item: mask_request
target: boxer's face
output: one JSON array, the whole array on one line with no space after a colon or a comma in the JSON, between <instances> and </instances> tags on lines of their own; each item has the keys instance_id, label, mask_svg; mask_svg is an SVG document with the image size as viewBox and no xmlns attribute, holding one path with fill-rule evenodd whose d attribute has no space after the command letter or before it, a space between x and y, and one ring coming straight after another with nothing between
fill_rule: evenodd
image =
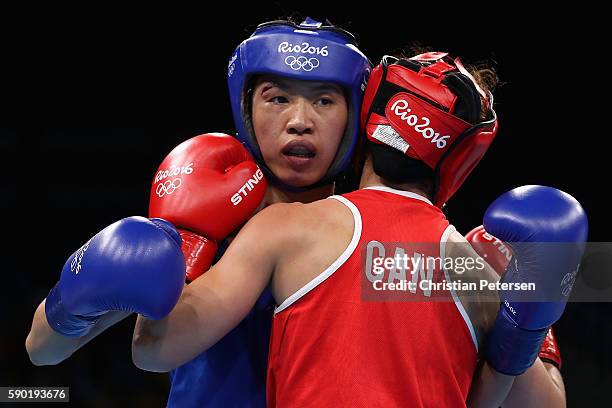
<instances>
[{"instance_id":1,"label":"boxer's face","mask_svg":"<svg viewBox=\"0 0 612 408\"><path fill-rule=\"evenodd\" d=\"M334 158L347 126L348 112L347 101L341 88L334 84L322 82L303 81L273 76L264 76L258 79L254 87L252 109L252 121L254 130L261 152L266 164L279 179L286 184L297 187L307 186L316 183L325 175Z\"/></svg>"}]
</instances>

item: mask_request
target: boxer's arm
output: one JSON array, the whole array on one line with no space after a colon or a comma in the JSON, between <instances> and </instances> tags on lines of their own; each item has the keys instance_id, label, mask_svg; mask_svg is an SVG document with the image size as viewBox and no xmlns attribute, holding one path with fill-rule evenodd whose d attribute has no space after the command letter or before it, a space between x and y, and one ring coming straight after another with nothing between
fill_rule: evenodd
<instances>
[{"instance_id":1,"label":"boxer's arm","mask_svg":"<svg viewBox=\"0 0 612 408\"><path fill-rule=\"evenodd\" d=\"M499 281L499 276L493 267L483 259L479 255L470 244L463 235L456 231L449 235L446 247L446 257L453 259L469 259L476 260L480 258L482 261L482 268L474 261L474 267L468 268L460 273L450 269L447 270L449 278L453 281L459 280L464 283L471 283L475 285L478 290L470 291L457 291L457 294L475 330L478 342L481 347L484 343L486 334L491 328L495 320L499 307L499 298L496 292L486 289L480 289L480 281L485 280L491 283Z\"/></svg>"},{"instance_id":2,"label":"boxer's arm","mask_svg":"<svg viewBox=\"0 0 612 408\"><path fill-rule=\"evenodd\" d=\"M552 364L544 363L538 358L533 366L528 369L524 374L516 377L511 389L502 406L504 408L559 407L565 407L566 403L564 383L560 371Z\"/></svg>"},{"instance_id":3,"label":"boxer's arm","mask_svg":"<svg viewBox=\"0 0 612 408\"><path fill-rule=\"evenodd\" d=\"M565 391L563 381L558 367L561 363L561 356L553 332L551 328L540 350L540 357L546 360L537 360L535 365L545 367L548 377L544 376L541 367L529 369L525 374L513 378L508 376L496 377L488 365L479 370L475 376L472 391L473 399L478 392L483 399L483 406L488 405L484 403L488 398L501 399L507 394L503 407L520 407L531 406L529 401L540 401L541 397L549 401L551 406L565 407ZM470 231L465 237L477 253L493 265L497 274L503 274L508 264L511 253L511 248L491 235L487 233L482 225ZM511 389L507 389L506 382L511 378ZM555 362L556 365L546 362L547 360ZM483 384L489 384L488 388ZM486 390L487 394L483 394Z\"/></svg>"},{"instance_id":4,"label":"boxer's arm","mask_svg":"<svg viewBox=\"0 0 612 408\"><path fill-rule=\"evenodd\" d=\"M502 374L491 368L485 360L479 367L471 385L466 405L470 408L493 408L500 407L508 395L516 377Z\"/></svg>"},{"instance_id":5,"label":"boxer's arm","mask_svg":"<svg viewBox=\"0 0 612 408\"><path fill-rule=\"evenodd\" d=\"M468 400L468 407L509 407L526 408L540 406L565 407L565 391L559 370L553 364L544 364L538 359L534 365L523 374L517 377L504 375L494 370L485 362L474 377ZM458 294L475 328L480 345L485 337L484 333L490 330L499 309L499 299L490 293L471 292L467 294L460 292ZM454 232L449 237L447 246L448 256L476 259L479 255L461 234ZM475 268L459 275L458 278L465 282L476 282L481 279L485 279L491 282L499 281L499 274L485 261L485 268L481 270ZM453 278L454 274L451 270L450 277ZM483 247L489 250L494 247Z\"/></svg>"},{"instance_id":6,"label":"boxer's arm","mask_svg":"<svg viewBox=\"0 0 612 408\"><path fill-rule=\"evenodd\" d=\"M480 407L484 408L493 407L513 408L548 407L566 407L564 384L559 371L553 364L546 364L539 359L524 373L516 377L502 374L491 368L485 360L472 385L468 399L468 407L473 408Z\"/></svg>"},{"instance_id":7,"label":"boxer's arm","mask_svg":"<svg viewBox=\"0 0 612 408\"><path fill-rule=\"evenodd\" d=\"M213 345L238 324L251 310L261 293L268 284L280 256L291 256L287 252L288 243L300 238L300 231L292 217L289 204L277 204L263 210L250 220L241 230L220 260L204 274L185 287L178 303L171 313L165 318L157 321L138 316L132 344L132 353L134 364L143 370L162 372L171 370L190 360Z\"/></svg>"},{"instance_id":8,"label":"boxer's arm","mask_svg":"<svg viewBox=\"0 0 612 408\"><path fill-rule=\"evenodd\" d=\"M157 317L166 316L178 299L185 274L184 261L179 245L180 239L172 226L163 220L150 221L140 217L128 217L112 224L95 235L82 247L70 256L64 266L59 280L47 297L38 307L34 315L31 330L25 341L25 346L31 360L36 365L47 365L58 364L107 328L121 320L134 311ZM147 257L133 256L144 249L151 253Z\"/></svg>"},{"instance_id":9,"label":"boxer's arm","mask_svg":"<svg viewBox=\"0 0 612 408\"><path fill-rule=\"evenodd\" d=\"M43 300L36 310L33 319L31 329L26 339L25 344L29 357L32 363L37 366L58 364L68 358L76 351L110 327L129 316L131 313L122 311L110 312L103 316L97 321L88 334L82 337L71 337L65 336L52 329L48 324L45 312L45 300Z\"/></svg>"}]
</instances>

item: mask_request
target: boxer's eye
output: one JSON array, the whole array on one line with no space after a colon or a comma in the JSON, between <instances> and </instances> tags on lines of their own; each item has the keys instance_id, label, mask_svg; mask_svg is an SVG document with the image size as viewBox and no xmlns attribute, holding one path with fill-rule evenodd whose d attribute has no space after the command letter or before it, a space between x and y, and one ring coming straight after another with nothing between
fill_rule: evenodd
<instances>
[{"instance_id":1,"label":"boxer's eye","mask_svg":"<svg viewBox=\"0 0 612 408\"><path fill-rule=\"evenodd\" d=\"M275 104L283 104L288 103L288 99L286 97L282 96L276 96L271 98L270 97L270 101Z\"/></svg>"}]
</instances>

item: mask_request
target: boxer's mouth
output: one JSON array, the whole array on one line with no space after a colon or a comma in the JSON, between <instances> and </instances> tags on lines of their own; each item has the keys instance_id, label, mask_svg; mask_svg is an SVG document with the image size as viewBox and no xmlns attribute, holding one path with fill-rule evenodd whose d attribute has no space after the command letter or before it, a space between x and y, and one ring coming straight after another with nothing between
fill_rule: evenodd
<instances>
[{"instance_id":1,"label":"boxer's mouth","mask_svg":"<svg viewBox=\"0 0 612 408\"><path fill-rule=\"evenodd\" d=\"M282 153L287 156L291 156L303 158L313 158L316 154L316 150L315 146L311 143L307 141L301 140L293 140L288 142L282 150Z\"/></svg>"}]
</instances>

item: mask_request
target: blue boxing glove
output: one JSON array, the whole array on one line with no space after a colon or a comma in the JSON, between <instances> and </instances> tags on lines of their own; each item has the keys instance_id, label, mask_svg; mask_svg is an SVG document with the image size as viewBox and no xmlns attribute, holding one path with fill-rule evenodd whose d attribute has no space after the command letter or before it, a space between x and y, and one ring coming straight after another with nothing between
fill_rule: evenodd
<instances>
[{"instance_id":1,"label":"blue boxing glove","mask_svg":"<svg viewBox=\"0 0 612 408\"><path fill-rule=\"evenodd\" d=\"M568 194L554 188L542 186L524 186L512 190L499 197L487 210L484 217L484 230L512 246L513 256L501 281L508 284L535 283L535 292L528 295L509 290L499 290L501 304L497 318L487 340L486 358L490 366L501 373L515 376L523 373L535 362L542 342L552 324L560 318L566 305L580 263L588 233L588 224L586 214L577 200Z\"/></svg>"},{"instance_id":2,"label":"blue boxing glove","mask_svg":"<svg viewBox=\"0 0 612 408\"><path fill-rule=\"evenodd\" d=\"M102 315L111 310L135 312L154 319L162 318L170 312L178 301L184 285L185 273L185 263L181 248L181 237L172 225L163 219L149 219L141 217L130 217L115 222L97 234L71 256L64 265L60 280L47 296L45 310L48 323L55 330L63 335L76 337L85 335L98 319Z\"/></svg>"}]
</instances>

